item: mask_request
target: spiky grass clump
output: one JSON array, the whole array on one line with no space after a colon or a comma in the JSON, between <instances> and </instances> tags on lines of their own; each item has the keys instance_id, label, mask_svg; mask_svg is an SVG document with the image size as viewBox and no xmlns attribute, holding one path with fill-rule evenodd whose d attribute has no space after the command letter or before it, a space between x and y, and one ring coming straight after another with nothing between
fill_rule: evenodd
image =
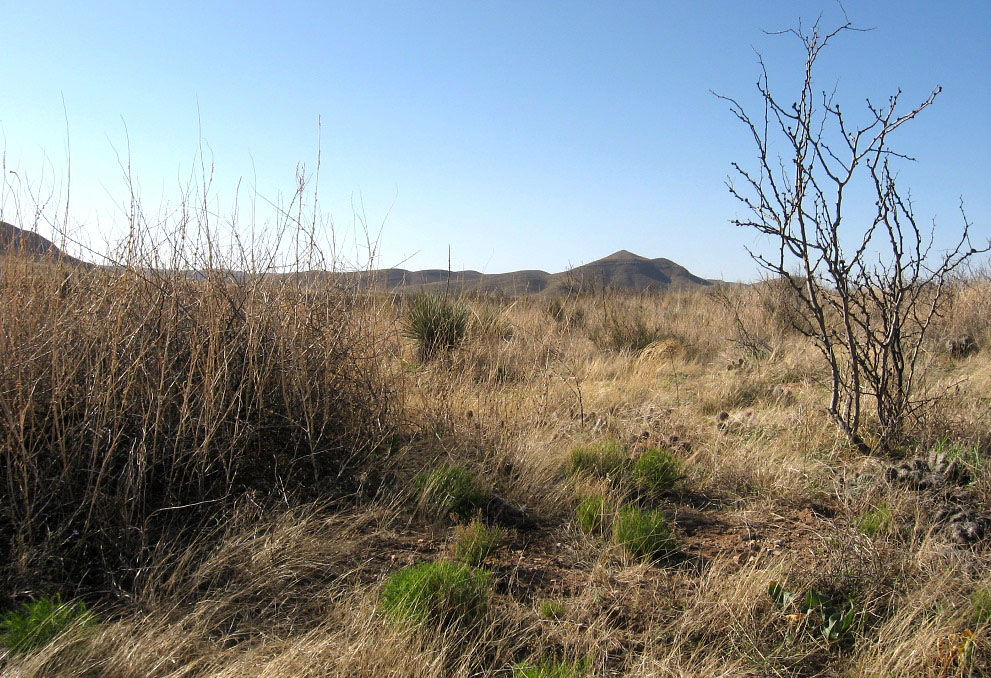
<instances>
[{"instance_id":1,"label":"spiky grass clump","mask_svg":"<svg viewBox=\"0 0 991 678\"><path fill-rule=\"evenodd\" d=\"M630 453L627 447L615 439L607 439L588 445L574 448L571 453L571 472L576 473L582 473L599 477L607 477L617 478L625 475L630 465Z\"/></svg>"},{"instance_id":2,"label":"spiky grass clump","mask_svg":"<svg viewBox=\"0 0 991 678\"><path fill-rule=\"evenodd\" d=\"M586 532L593 533L599 533L606 529L608 521L615 511L614 505L602 494L595 494L583 498L579 503L576 509L576 518L580 528Z\"/></svg>"},{"instance_id":3,"label":"spiky grass clump","mask_svg":"<svg viewBox=\"0 0 991 678\"><path fill-rule=\"evenodd\" d=\"M673 454L665 449L651 448L644 452L635 462L632 473L637 487L646 494L653 496L659 496L671 490L682 477L682 462Z\"/></svg>"},{"instance_id":4,"label":"spiky grass clump","mask_svg":"<svg viewBox=\"0 0 991 678\"><path fill-rule=\"evenodd\" d=\"M415 626L429 621L444 624L473 621L487 610L490 574L467 565L443 562L428 562L402 569L390 576L381 592L380 603L381 611L397 625Z\"/></svg>"},{"instance_id":5,"label":"spiky grass clump","mask_svg":"<svg viewBox=\"0 0 991 678\"><path fill-rule=\"evenodd\" d=\"M613 535L615 540L634 556L641 558L658 559L677 551L677 542L667 521L661 512L654 510L645 510L635 506L625 506L619 513L613 524Z\"/></svg>"},{"instance_id":6,"label":"spiky grass clump","mask_svg":"<svg viewBox=\"0 0 991 678\"><path fill-rule=\"evenodd\" d=\"M434 513L444 516L452 515L461 520L467 520L490 500L490 495L476 475L460 466L445 465L414 476L414 485L420 493L421 502Z\"/></svg>"},{"instance_id":7,"label":"spiky grass clump","mask_svg":"<svg viewBox=\"0 0 991 678\"><path fill-rule=\"evenodd\" d=\"M476 567L481 565L501 544L505 534L501 528L494 526L487 526L476 518L468 525L456 528L457 532L457 540L455 544L455 555L458 561Z\"/></svg>"},{"instance_id":8,"label":"spiky grass clump","mask_svg":"<svg viewBox=\"0 0 991 678\"><path fill-rule=\"evenodd\" d=\"M418 356L423 362L430 361L442 353L452 350L461 344L467 334L472 316L470 308L465 304L425 294L410 297L407 301L407 309L402 324L403 334L416 343Z\"/></svg>"},{"instance_id":9,"label":"spiky grass clump","mask_svg":"<svg viewBox=\"0 0 991 678\"><path fill-rule=\"evenodd\" d=\"M15 654L28 654L34 650L41 647L71 627L82 628L95 626L96 620L84 602L63 603L57 594L54 598L43 597L37 600L23 603L19 609L9 611L0 618L0 642L6 649Z\"/></svg>"}]
</instances>

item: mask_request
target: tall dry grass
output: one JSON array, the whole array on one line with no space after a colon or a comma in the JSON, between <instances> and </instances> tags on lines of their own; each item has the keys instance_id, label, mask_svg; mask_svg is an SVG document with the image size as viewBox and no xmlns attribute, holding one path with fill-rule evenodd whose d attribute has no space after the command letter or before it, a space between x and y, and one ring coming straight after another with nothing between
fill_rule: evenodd
<instances>
[{"instance_id":1,"label":"tall dry grass","mask_svg":"<svg viewBox=\"0 0 991 678\"><path fill-rule=\"evenodd\" d=\"M372 316L357 312L354 293L330 283L302 285L295 277L246 272L236 276L213 270L197 276L130 263L111 267L80 267L7 257L0 269L0 450L2 535L9 548L1 565L8 592L32 588L48 578L104 587L140 570L158 542L223 519L226 510L239 498L257 495L263 503L288 505L340 491L352 482L366 460L394 431L394 401L379 358Z\"/></svg>"}]
</instances>

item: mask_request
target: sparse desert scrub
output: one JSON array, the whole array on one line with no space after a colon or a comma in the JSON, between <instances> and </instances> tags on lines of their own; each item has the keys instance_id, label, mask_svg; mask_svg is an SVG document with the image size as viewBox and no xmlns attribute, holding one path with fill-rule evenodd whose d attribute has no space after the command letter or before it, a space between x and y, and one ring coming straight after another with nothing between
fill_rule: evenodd
<instances>
[{"instance_id":1,"label":"sparse desert scrub","mask_svg":"<svg viewBox=\"0 0 991 678\"><path fill-rule=\"evenodd\" d=\"M114 451L98 487L88 492L93 526L132 515L152 528L145 538L132 528L44 538L42 510L65 509L35 493L33 541L10 541L28 559L6 562L9 591L80 591L100 612L101 624L78 638L55 639L30 656L5 658L4 670L30 675L286 676L291 675L504 676L553 658L590 658L588 676L980 675L988 626L980 591L987 589L988 547L952 544L935 517L938 495L887 483L884 468L900 460L862 456L846 442L822 407L828 374L813 346L795 333L774 334L771 353L754 357L742 352L722 303L707 294L636 295L627 301L666 334L640 354L596 345L580 326L553 318L543 298L461 300L483 323L470 327L458 348L433 361L411 360L416 342L404 336L396 300L332 287L295 285L291 276L261 280L178 276L153 287L143 269L91 271L92 277L32 263L5 266L2 340L33 359L0 367L1 398L25 423L1 428L8 461L4 487L20 488L19 459L33 460L27 480L87 478L104 451ZM425 563L456 569L448 515L470 522L496 496L526 511L528 524L504 532L502 546L486 555L485 609L468 625L395 624L380 602L392 576ZM961 387L933 408L933 422L903 454L907 460L939 448L964 462L973 479L953 495L980 513L990 485L984 398L991 379L984 351L962 360L941 358L933 377ZM634 532L660 544L627 559L583 531L613 536L622 501L636 500L641 528L649 509L663 508L664 524ZM781 607L768 592L775 580L791 592L819 592L833 608L855 609L856 622L831 641L823 634L829 617ZM120 551L141 556L141 570L98 558L57 561L60 554L107 555L109 534L134 535ZM661 462L656 491L631 493L639 474L647 483L651 449L670 450L678 474ZM594 324L605 300L593 294L562 302ZM765 308L751 308L751 290L730 288L753 323L764 322ZM144 489L136 506L114 494L132 482ZM9 451L21 438L32 443L25 458ZM71 342L76 351L49 352L56 340ZM52 383L62 384L65 397L52 401ZM666 491L679 475L685 491Z\"/></svg>"}]
</instances>

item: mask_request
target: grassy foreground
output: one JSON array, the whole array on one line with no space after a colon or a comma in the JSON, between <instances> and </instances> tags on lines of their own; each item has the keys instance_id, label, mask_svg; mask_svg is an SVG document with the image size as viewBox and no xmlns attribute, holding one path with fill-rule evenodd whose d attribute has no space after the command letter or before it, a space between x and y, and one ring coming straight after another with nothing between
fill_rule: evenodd
<instances>
[{"instance_id":1,"label":"grassy foreground","mask_svg":"<svg viewBox=\"0 0 991 678\"><path fill-rule=\"evenodd\" d=\"M644 296L600 292L562 299L460 299L448 315L420 300L364 295L312 280L159 274L135 267L100 271L7 258L0 269L0 576L4 616L2 673L11 676L980 676L991 663L991 285L978 279L961 282L928 350L927 388L938 395L894 457L864 456L851 448L823 411L826 370L814 347L789 328L787 303L760 287ZM42 642L29 642L40 601L64 601L57 633L46 623ZM953 356L944 339L968 333L983 351ZM416 326L440 312L440 332L424 346Z\"/></svg>"}]
</instances>

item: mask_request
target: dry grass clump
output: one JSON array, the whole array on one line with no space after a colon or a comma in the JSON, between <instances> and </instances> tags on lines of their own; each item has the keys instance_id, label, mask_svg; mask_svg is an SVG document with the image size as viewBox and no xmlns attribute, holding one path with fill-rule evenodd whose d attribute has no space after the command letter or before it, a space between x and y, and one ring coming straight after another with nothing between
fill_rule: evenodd
<instances>
[{"instance_id":1,"label":"dry grass clump","mask_svg":"<svg viewBox=\"0 0 991 678\"><path fill-rule=\"evenodd\" d=\"M335 491L393 431L389 424L393 406L367 322L353 312L352 293L329 284L303 288L291 279L248 274L194 276L127 266L110 269L45 267L8 259L0 272L0 352L9 357L0 368L3 423L0 433L0 494L4 537L13 547L1 566L5 577L24 583L75 569L71 577L96 581L122 567L143 566L146 552L167 535L217 520L237 497L256 491L263 501L295 501Z\"/></svg>"}]
</instances>

